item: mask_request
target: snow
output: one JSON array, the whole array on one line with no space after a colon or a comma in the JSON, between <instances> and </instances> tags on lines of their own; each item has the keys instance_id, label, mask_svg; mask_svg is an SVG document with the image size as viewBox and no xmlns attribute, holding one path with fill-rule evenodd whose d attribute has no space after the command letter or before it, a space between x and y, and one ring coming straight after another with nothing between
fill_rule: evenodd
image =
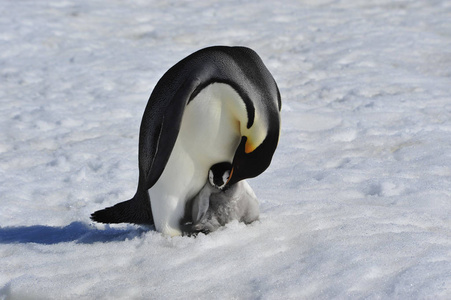
<instances>
[{"instance_id":1,"label":"snow","mask_svg":"<svg viewBox=\"0 0 451 300\"><path fill-rule=\"evenodd\" d=\"M67 1L0 1L0 39L0 299L212 299L273 299L332 298L449 299L451 295L451 70L451 4L448 0L424 1L309 0L276 2L264 1ZM134 194L138 178L137 159L139 124L150 92L163 73L177 61L200 48L216 44L249 46L258 52L278 82L283 100L281 140L270 168L260 176L249 181L260 201L260 221L247 226L236 221L209 235L169 238L149 228L126 225L107 226L90 222L91 212L130 198Z\"/></svg>"}]
</instances>

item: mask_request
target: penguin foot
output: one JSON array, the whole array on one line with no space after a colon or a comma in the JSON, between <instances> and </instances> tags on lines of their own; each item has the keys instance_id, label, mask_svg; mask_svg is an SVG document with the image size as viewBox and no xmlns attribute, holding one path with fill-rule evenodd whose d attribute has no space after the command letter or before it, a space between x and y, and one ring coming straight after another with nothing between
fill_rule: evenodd
<instances>
[{"instance_id":1,"label":"penguin foot","mask_svg":"<svg viewBox=\"0 0 451 300\"><path fill-rule=\"evenodd\" d=\"M187 222L180 225L183 232L183 235L191 237L192 236L196 236L200 233L209 234L211 231L202 224L200 223L194 224L191 222Z\"/></svg>"}]
</instances>

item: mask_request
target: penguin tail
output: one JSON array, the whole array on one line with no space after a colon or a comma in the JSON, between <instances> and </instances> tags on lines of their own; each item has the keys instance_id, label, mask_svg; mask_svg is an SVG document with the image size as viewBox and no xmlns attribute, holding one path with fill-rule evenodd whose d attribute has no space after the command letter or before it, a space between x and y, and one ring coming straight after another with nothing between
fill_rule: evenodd
<instances>
[{"instance_id":1,"label":"penguin tail","mask_svg":"<svg viewBox=\"0 0 451 300\"><path fill-rule=\"evenodd\" d=\"M102 210L97 211L91 214L91 220L101 223L131 223L141 225L151 225L154 223L150 204L150 198L147 191L138 191L132 199L119 203L111 207L106 208Z\"/></svg>"}]
</instances>

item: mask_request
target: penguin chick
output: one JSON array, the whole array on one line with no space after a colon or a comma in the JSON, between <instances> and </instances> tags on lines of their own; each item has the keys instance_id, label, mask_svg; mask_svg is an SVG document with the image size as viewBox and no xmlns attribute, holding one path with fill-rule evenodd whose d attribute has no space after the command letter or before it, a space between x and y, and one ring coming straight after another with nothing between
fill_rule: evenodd
<instances>
[{"instance_id":1,"label":"penguin chick","mask_svg":"<svg viewBox=\"0 0 451 300\"><path fill-rule=\"evenodd\" d=\"M237 220L248 224L258 219L259 215L259 206L257 198L254 192L248 183L244 180L230 186L226 186L232 167L231 163L219 163L211 167L209 174L209 179L202 189L193 199L192 214L192 221L191 231L207 233L214 231L233 220Z\"/></svg>"}]
</instances>

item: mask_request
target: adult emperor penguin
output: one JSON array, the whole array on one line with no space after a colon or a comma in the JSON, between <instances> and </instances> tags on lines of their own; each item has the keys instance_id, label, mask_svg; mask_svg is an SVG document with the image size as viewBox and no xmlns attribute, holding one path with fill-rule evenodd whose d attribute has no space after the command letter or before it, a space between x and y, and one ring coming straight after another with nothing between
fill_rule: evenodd
<instances>
[{"instance_id":1,"label":"adult emperor penguin","mask_svg":"<svg viewBox=\"0 0 451 300\"><path fill-rule=\"evenodd\" d=\"M237 47L215 46L199 50L180 61L168 70L158 82L151 94L141 122L139 141L139 180L136 194L133 198L92 214L92 220L104 223L119 223L154 224L157 231L172 236L181 235L181 221L185 213L186 203L198 193L207 181L210 168L218 162L232 162L232 169L227 185L232 185L243 179L255 177L262 173L270 164L279 139L281 99L276 82L257 54L249 48Z\"/></svg>"}]
</instances>

